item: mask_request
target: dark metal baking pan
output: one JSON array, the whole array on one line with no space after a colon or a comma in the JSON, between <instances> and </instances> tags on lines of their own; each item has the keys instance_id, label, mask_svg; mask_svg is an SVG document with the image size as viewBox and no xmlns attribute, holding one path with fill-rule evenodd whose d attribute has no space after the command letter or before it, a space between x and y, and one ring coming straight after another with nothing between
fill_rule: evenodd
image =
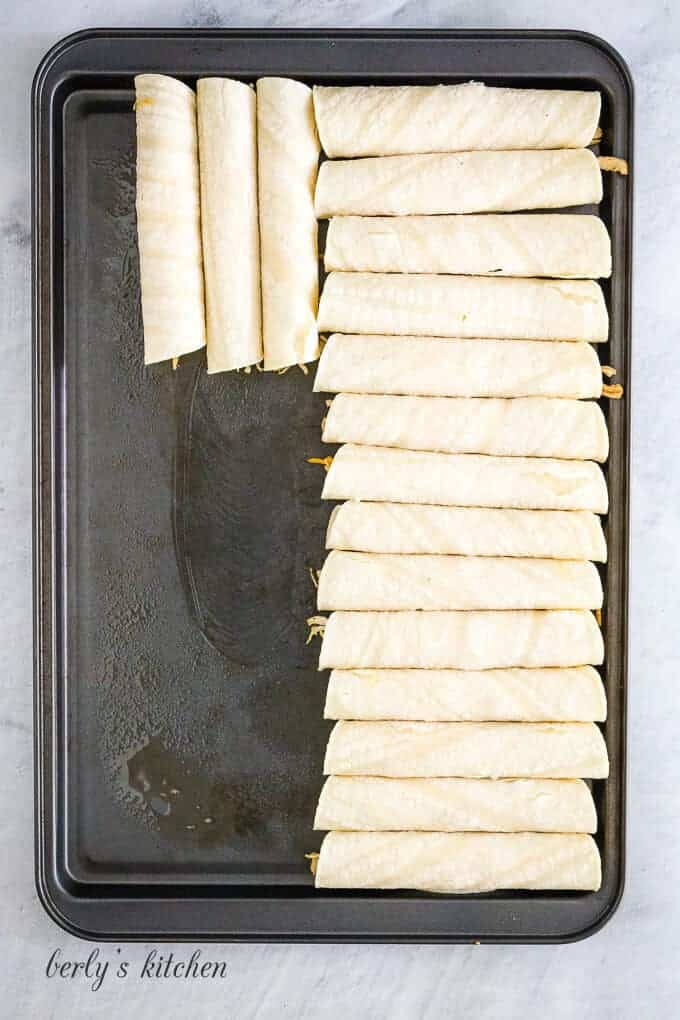
<instances>
[{"instance_id":1,"label":"dark metal baking pan","mask_svg":"<svg viewBox=\"0 0 680 1020\"><path fill-rule=\"evenodd\" d=\"M605 288L611 316L611 339L600 350L626 388L627 399L606 404L612 445L608 468L611 503L604 625L609 716L605 727L612 777L595 787L604 878L600 892L439 897L410 893L316 893L303 855L321 842L311 827L329 725L322 720L325 677L316 672L318 643L307 645L305 619L315 607L309 569L321 563L327 509L320 503L321 472L305 459L321 452L319 426L324 402L302 373L205 375L202 352L182 359L176 374L166 365L143 368L135 230L133 74L161 71L193 82L200 75L220 74L251 80L263 75L289 75L307 82L458 82L469 78L517 86L598 88L603 95L603 151L632 160L632 86L624 62L601 39L576 33L452 31L103 31L82 32L55 45L37 71L33 89L36 863L38 891L48 911L64 928L88 938L546 942L576 939L597 929L615 910L623 884L627 590L631 225L631 179L607 174L601 213L613 235L614 274Z\"/></svg>"}]
</instances>

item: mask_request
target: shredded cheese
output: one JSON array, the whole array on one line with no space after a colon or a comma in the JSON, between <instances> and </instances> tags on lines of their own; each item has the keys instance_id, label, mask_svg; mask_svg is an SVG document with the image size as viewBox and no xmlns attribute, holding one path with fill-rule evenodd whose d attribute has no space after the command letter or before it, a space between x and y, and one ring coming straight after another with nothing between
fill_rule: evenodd
<instances>
[{"instance_id":1,"label":"shredded cheese","mask_svg":"<svg viewBox=\"0 0 680 1020\"><path fill-rule=\"evenodd\" d=\"M326 472L328 472L333 461L333 456L328 456L324 458L311 457L313 458L307 458L307 462L311 464L316 464L323 465Z\"/></svg>"},{"instance_id":2,"label":"shredded cheese","mask_svg":"<svg viewBox=\"0 0 680 1020\"><path fill-rule=\"evenodd\" d=\"M597 158L601 169L604 171L616 173L626 176L628 175L628 165L627 161L619 157L607 156L601 156Z\"/></svg>"},{"instance_id":3,"label":"shredded cheese","mask_svg":"<svg viewBox=\"0 0 680 1020\"><path fill-rule=\"evenodd\" d=\"M320 856L318 852L310 852L312 853L307 853L303 856L309 861L309 867L312 875L316 875L317 868L319 856Z\"/></svg>"},{"instance_id":4,"label":"shredded cheese","mask_svg":"<svg viewBox=\"0 0 680 1020\"><path fill-rule=\"evenodd\" d=\"M308 646L315 637L323 637L324 632L327 621L327 618L322 616L314 616L307 618L306 622L309 628L309 633L306 642Z\"/></svg>"}]
</instances>

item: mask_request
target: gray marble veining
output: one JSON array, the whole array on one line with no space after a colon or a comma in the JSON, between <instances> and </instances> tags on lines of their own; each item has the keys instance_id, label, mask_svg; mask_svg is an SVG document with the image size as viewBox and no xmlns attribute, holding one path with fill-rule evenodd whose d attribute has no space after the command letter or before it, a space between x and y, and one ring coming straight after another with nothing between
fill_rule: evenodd
<instances>
[{"instance_id":1,"label":"gray marble veining","mask_svg":"<svg viewBox=\"0 0 680 1020\"><path fill-rule=\"evenodd\" d=\"M211 0L121 0L117 3L35 0L29 5L3 4L0 13L0 92L3 97L0 149L0 508L2 589L0 619L0 905L0 1016L22 1017L240 1018L329 1017L344 1013L361 1018L471 1017L482 1020L551 1016L552 1020L604 1020L648 1015L660 1020L676 1016L680 977L680 755L676 714L680 649L677 636L680 601L680 452L678 251L680 247L680 151L676 116L680 92L680 7L664 0L631 0L624 4L529 2L414 0L254 1L249 5ZM556 947L204 946L204 957L228 962L228 978L200 983L130 977L124 983L109 977L95 993L86 980L45 979L48 955L59 946L70 959L84 959L92 947L59 931L38 904L33 885L32 814L30 523L30 410L29 91L33 70L53 41L80 27L105 26L312 26L551 27L577 28L601 34L619 49L632 67L637 95L635 271L633 405L634 420L629 737L628 885L618 914L602 932L586 942ZM105 960L127 959L136 974L150 946L101 946ZM191 947L174 947L185 958Z\"/></svg>"}]
</instances>

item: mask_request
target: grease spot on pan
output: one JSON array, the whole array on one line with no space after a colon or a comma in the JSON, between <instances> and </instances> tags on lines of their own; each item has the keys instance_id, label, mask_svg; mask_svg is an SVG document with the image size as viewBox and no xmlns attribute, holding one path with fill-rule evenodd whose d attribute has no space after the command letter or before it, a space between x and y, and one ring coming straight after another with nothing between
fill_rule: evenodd
<instances>
[{"instance_id":1,"label":"grease spot on pan","mask_svg":"<svg viewBox=\"0 0 680 1020\"><path fill-rule=\"evenodd\" d=\"M253 835L263 828L264 820L259 817L243 784L237 786L204 774L200 764L173 751L164 745L158 734L152 737L129 757L125 763L129 788L139 795L163 835L184 837L205 846L227 843L235 836Z\"/></svg>"}]
</instances>

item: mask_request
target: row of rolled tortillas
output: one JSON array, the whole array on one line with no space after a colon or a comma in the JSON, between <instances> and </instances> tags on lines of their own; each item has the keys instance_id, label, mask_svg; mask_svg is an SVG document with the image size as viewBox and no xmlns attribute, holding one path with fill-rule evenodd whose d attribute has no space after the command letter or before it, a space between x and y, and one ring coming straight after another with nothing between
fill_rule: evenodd
<instances>
[{"instance_id":1,"label":"row of rolled tortillas","mask_svg":"<svg viewBox=\"0 0 680 1020\"><path fill-rule=\"evenodd\" d=\"M351 442L419 450L431 448L448 452L458 450L491 453L549 455L602 458L606 456L607 440L604 422L594 405L565 404L566 417L561 419L562 403L556 401L556 417L550 420L550 402L501 401L497 403L474 399L468 402L413 400L401 402L399 398L382 396L368 397L341 393L332 406L325 423L324 439L331 442ZM330 717L335 714L347 719L368 717L376 720L388 718L393 714L402 719L416 718L441 711L442 690L450 697L448 714L460 718L487 718L495 712L497 718L549 718L580 719L603 718L604 698L601 682L595 671L581 670L565 671L582 680L580 688L576 682L570 688L562 670L519 669L513 670L515 683L509 683L508 670L474 673L464 671L420 669L402 670L369 670L354 684L346 679L354 675L350 670L334 671L329 687ZM320 578L319 608L370 609L421 608L434 609L443 608L447 597L459 608L492 607L489 598L504 593L510 601L519 599L533 585L525 561L516 563L516 576L501 578L497 570L506 568L507 562L497 560L481 564L478 558L428 556L386 555L382 554L374 557L338 555L329 558ZM369 536L381 535L381 541L399 541L401 536L428 534L427 518L420 519L420 528L414 528L413 511L431 515L439 513L464 513L464 508L422 507L375 504L349 504L348 513L361 520L378 512L378 519L368 523ZM344 818L320 814L318 827L381 828L376 813L385 809L385 826L396 828L418 828L417 820L407 813L401 817L393 799L383 800L388 794L381 788L367 804L355 790L348 790L346 802L358 813ZM578 727L573 735L577 752L566 765L565 776L577 774L580 767L587 775L589 767L596 775L603 762L588 766L577 762L579 752L587 753L588 741L595 737L601 742L600 732L593 728L586 733ZM344 269L432 271L443 267L435 264L377 264L369 260L364 265L359 254L357 263L340 265ZM507 738L500 748L500 757L513 775L524 766L518 759L512 760L513 753L527 735L522 726L514 735L514 749L507 746ZM547 705L538 698L538 708L533 700L546 673L554 677L552 702L549 694ZM401 740L395 757L408 760L403 775L413 776L422 766L409 757ZM424 828L446 828L441 811L420 820ZM493 732L474 733L475 742L481 742L481 754L487 750L483 739L488 738L499 751L499 737ZM554 701L554 690L568 691L576 703L559 708ZM356 343L352 337L342 337L335 340L364 346L364 353L369 355L369 372L375 363L370 357L370 337ZM515 817L519 827L532 828L531 822L519 809L509 814L510 824ZM554 596L569 598L567 580L564 575L561 584L556 575ZM586 520L579 520L578 525L590 524L589 534L601 535L601 528L596 518L586 515ZM546 433L562 432L562 440L551 448L542 445ZM422 734L421 748L427 757L433 750L433 733ZM456 805L455 793L449 789L441 793L439 804ZM342 766L332 755L333 747L329 746L328 772L341 772ZM339 323L339 329L372 331L372 325ZM380 512L386 510L390 517L397 510L397 526L390 529L389 523L380 519ZM366 221L355 220L359 243L369 228ZM385 767L371 758L365 769L370 773L383 771ZM334 713L332 703L341 689L346 703ZM408 326L398 331L417 333L423 329L412 318ZM553 774L545 760L537 765L537 774ZM598 588L592 565L583 563L582 567ZM318 389L344 389L342 385L325 385L321 379ZM581 831L582 821L573 819L565 824ZM380 394L385 388L379 383L375 388L367 386L368 391ZM368 736L372 745L379 741L379 734L373 732ZM350 618L357 623L357 614L341 614L345 622ZM446 731L443 736L447 749L451 749L450 735ZM357 276L343 276L341 280L356 284ZM606 766L606 752L602 743L598 751ZM403 884L419 886L418 876L414 873L413 879ZM555 563L545 563L548 573L560 567ZM391 341L383 340L386 353L394 348ZM486 689L477 690L473 682L479 678ZM503 828L496 817L487 827ZM589 329L576 328L568 332L576 336ZM460 828L470 824L470 820L458 817ZM404 301L412 311L412 291ZM393 290L385 302L393 309ZM381 779L366 778L367 783L389 782ZM525 335L519 328L512 327L512 335ZM385 623L383 615L374 614L373 620ZM476 508L468 512L474 515L483 514L483 510ZM600 385L596 380L593 395L599 395ZM395 378L405 379L407 373L395 372ZM474 598L481 592L481 603L473 604ZM397 250L404 238L398 231ZM336 510L336 518L345 511L345 506ZM513 420L502 418L504 408ZM498 328L492 323L489 331L494 334ZM525 753L533 749L525 745L520 749ZM431 319L432 333L439 329ZM467 588L465 571L471 571ZM387 527L387 539L383 539L383 526ZM340 777L333 776L330 782L341 782ZM503 737L509 737L508 730L502 730ZM495 444L509 443L507 449ZM399 512L404 515L399 528ZM538 734L534 732L530 737L534 742ZM431 465L433 475L437 473L435 465ZM350 525L350 544L354 528ZM333 527L329 527L330 546ZM494 793L497 784L489 783ZM400 345L406 348L410 345L406 341ZM569 563L569 570L579 565ZM579 706L579 696L586 702ZM447 589L448 596L442 592L442 586ZM574 437L570 444L567 433ZM404 551L397 543L397 552ZM572 514L564 513L568 521ZM441 719L448 713L445 707ZM480 393L476 386L471 392Z\"/></svg>"},{"instance_id":2,"label":"row of rolled tortillas","mask_svg":"<svg viewBox=\"0 0 680 1020\"><path fill-rule=\"evenodd\" d=\"M543 776L605 776L608 768L606 750L599 729L572 721L604 718L605 704L601 681L593 669L486 669L494 660L478 662L482 672L469 671L470 661L460 660L461 669L433 670L430 643L445 634L441 647L460 651L476 622L451 613L334 613L328 628L350 623L339 643L351 648L352 660L370 645L369 659L392 668L363 671L333 670L329 686L326 715L351 720L370 719L368 732L357 722L340 723L331 736L324 769L332 775L323 791L315 823L317 827L352 831L331 832L322 845L316 880L317 887L405 887L447 892L532 885L523 872L528 833L521 834L522 854L514 842L507 843L489 870L466 871L466 851L474 830L594 832L594 808L587 788L575 811L571 786ZM319 580L319 608L363 609L438 608L493 606L489 599L501 595L511 605L548 580L531 576L530 560L515 560L515 575L500 575L513 561L470 556L372 555L339 552L329 557ZM446 436L495 437L493 402L470 401L479 408L479 428L466 428L466 418L442 416L429 400L421 415L413 400L398 408L386 407L386 398L356 398L340 394L340 416L328 415L324 439L446 446ZM335 520L348 516L348 541L363 526L370 542L413 542L413 534L434 543L428 524L438 514L465 514L463 507L350 503L336 509ZM586 874L572 880L569 862L561 859L544 885L563 888L597 888L600 882L598 849L586 837L560 836L559 853L576 838ZM482 792L454 785L476 780L441 779L449 775L534 776L548 788L539 792L513 786L515 797L507 798L499 780L487 780ZM488 613L476 639L496 646L500 664L506 664L506 643L518 619L490 620L506 613ZM593 536L604 543L596 516L562 511L573 555L573 524L588 537L580 552L592 553ZM405 846L410 852L402 867L374 868L374 845L385 834L397 859ZM551 424L528 415L523 421L521 401L506 401L515 417L511 442ZM566 573L558 578L559 561L542 561L538 570L554 576L553 598L574 598ZM521 725L453 723L384 723L391 716L401 719L519 719ZM587 587L586 574L599 590L599 579L592 564L568 562L567 573L583 568L583 577L572 578L580 595ZM403 647L407 662L414 636L427 654L410 662L419 669L394 669ZM577 403L568 429L582 441L589 431ZM473 527L484 513L503 515L503 511L473 507L466 512ZM569 719L565 726L527 726L526 719ZM522 534L521 524L535 536L538 520L517 521L513 532ZM590 449L571 446L571 453L597 455L597 441ZM439 534L457 531L450 518L440 522ZM441 842L447 829L456 832L455 843L446 848ZM547 866L549 848L539 847L541 869ZM335 859L336 836L348 855ZM504 511L529 518L542 511ZM437 859L446 849L455 856L449 862ZM577 641L576 659L589 658ZM547 621L536 613L535 624L540 630ZM500 629L496 644L490 622ZM518 663L534 665L520 653ZM559 637L571 639L560 626ZM569 445L555 450L569 454Z\"/></svg>"},{"instance_id":3,"label":"row of rolled tortillas","mask_svg":"<svg viewBox=\"0 0 680 1020\"><path fill-rule=\"evenodd\" d=\"M331 673L325 715L339 720L329 742L316 827L340 830L326 836L315 871L317 887L416 888L453 893L498 888L598 888L600 857L588 835L597 825L592 797L581 781L539 778L505 781L441 776L606 776L607 759L601 735L591 723L606 712L602 681L587 663L601 659L601 635L590 613L526 612L527 607L593 608L601 602L599 575L588 559L606 556L601 526L592 511L606 506L606 488L595 464L564 466L564 461L605 460L608 446L605 423L597 406L540 397L597 397L603 392L599 364L592 348L558 341L606 339L608 324L601 292L595 284L560 285L537 277L592 278L610 275L611 258L607 231L595 217L446 215L566 206L600 201L602 175L590 152L450 152L456 150L584 147L595 134L599 112L598 94L519 92L468 87L314 89L314 103L322 146L331 156L382 157L324 164L316 187L316 214L331 217L325 251L327 279L319 310L320 330L336 332L322 358L315 389L339 393L324 420L324 441L345 444L331 465L323 496L353 500L334 510L326 538L330 553L319 578L318 608L336 610L326 625L320 666L346 664ZM531 400L477 399L528 396ZM553 718L564 725L536 725Z\"/></svg>"},{"instance_id":4,"label":"row of rolled tortillas","mask_svg":"<svg viewBox=\"0 0 680 1020\"><path fill-rule=\"evenodd\" d=\"M264 369L277 369L318 357L316 317L318 292L317 229L313 203L319 153L310 88L297 81L278 78L259 79L256 93L246 84L223 78L200 79L196 95L184 84L164 75L140 75L135 78L137 123L137 214L146 364L173 358L207 345L208 372L216 372L255 364L264 358Z\"/></svg>"},{"instance_id":5,"label":"row of rolled tortillas","mask_svg":"<svg viewBox=\"0 0 680 1020\"><path fill-rule=\"evenodd\" d=\"M506 223L499 217L492 218L500 221L493 225L490 217L477 225L470 223L471 242L465 251L464 230L461 220L437 221L396 220L376 222L364 219L338 220L331 224L326 249L326 268L372 272L493 272L501 268L500 262L505 261L518 276L522 273L522 264L511 260L519 251L531 249L528 243L525 249L511 241L497 266L484 261L483 232L497 234L487 251L493 250L494 240L498 251L498 239L510 230L512 221ZM484 816L485 807L492 817L482 818L480 827L503 828L502 807L497 800L504 792L502 783L486 783L486 794L491 801L491 808L486 802L479 812L480 801L484 796L481 790L468 790L467 795L474 798L475 810L465 811L460 799L463 794L462 788L438 787L422 788L422 784L453 784L467 781L434 779L428 780L402 780L398 789L385 784L401 782L376 778L350 778L332 776L322 796L317 817L317 825L321 828L373 829L387 827L402 829L432 828L447 829L447 824L454 828L475 828L475 817ZM391 843L389 854L392 865L391 877L377 865L381 833L333 833L326 839L317 871L317 886L390 887L411 886L444 891L465 891L503 886L522 887L525 883L514 863L515 843L502 846L502 865L512 873L505 880L499 879L498 862L494 861L486 879L479 874L465 875L464 847L469 847L469 834L455 840L456 845L447 847L454 877L445 878L433 875L423 857L432 836L441 844L441 836L430 833L422 840L416 832L387 835ZM393 405L387 406L383 397L370 407L360 405L342 395L336 408L332 408L326 421L325 440L332 442L367 442L373 445L401 445L400 438L404 440L402 445L449 450L451 441L442 440L442 417L427 421L436 409L431 405L421 408L421 419L412 426L410 418L418 409L411 405L400 408L395 422L392 412L398 411ZM429 523L433 515L448 512L446 507L387 507L383 504L374 504L367 508L363 503L339 507L334 518L342 525L344 512L348 523L346 533L351 547L352 538L365 520L364 529L368 536L362 544L374 542L379 534L382 541L397 543L395 551L403 551L400 543L412 541L411 534L428 535L426 542L431 540ZM397 681L393 671L381 671L376 679L382 693L378 693L365 676L349 687L356 697L366 696L366 687L370 685L373 691L373 711L379 713L374 718L394 710L394 705L399 704L406 713L416 713L418 709L411 699L420 697L419 705L429 706L438 701L433 697L432 686L441 675L427 671L413 671L410 687L411 701ZM356 133L355 138L362 138L369 149L342 149L342 142L336 143L329 140L328 131L337 126L337 117L343 118L337 107L346 109L353 101L349 90L319 90L314 94L323 145L334 155L361 155L385 151L369 139L372 125L382 121L374 109L369 119L364 120L361 134ZM541 827L540 819L527 808L536 803L559 805L563 810L564 791L554 788L560 784L548 782L541 798L537 789L535 799L528 798L526 789L510 805L506 805L506 818L509 825L528 829ZM491 428L485 432L481 422L477 430L477 438L469 437L461 418L462 407L455 410L448 406L444 420L449 426L448 436L465 436L464 442L480 445L478 437L483 434L490 437L498 434L489 420ZM421 90L424 94L420 97L410 89L400 90L399 101L410 105L409 115L402 118L401 124L411 128L418 115L413 109L414 100L419 99L423 103L436 103L445 97L439 89ZM592 799L584 786L579 792L585 794L581 817L568 814L561 821L567 830L592 831L594 827ZM582 846L579 839L579 851L590 859L590 875L575 882L576 887L596 887L599 883L599 861L596 849L590 843ZM567 266L564 275L600 276L600 266L604 264L603 276L607 273L606 257L592 268L585 262L582 269L568 254L562 257L562 265ZM541 275L540 247L537 239L546 236L545 224L538 225L538 219L535 224L527 223L525 229L527 233L532 230L536 243L532 246L538 249L535 261L526 263L525 275L534 276ZM470 674L458 672L459 681L453 694L453 704L461 705L461 687L470 693L473 703L483 702L484 698L474 697L474 680L489 674L472 674L472 684ZM569 877L563 862L552 876L552 884L563 888L569 885ZM591 365L592 391L586 395L599 396L601 383L598 365ZM372 89L351 90L360 104L373 101ZM392 518L392 511L397 510L397 520L384 539L386 521L379 516L385 509ZM324 93L337 104L329 126L325 112ZM348 326L341 320L336 328L349 331L374 332L374 326ZM446 851L443 846L438 846L435 852L435 869L441 870ZM345 696L351 704L344 706L350 717L361 709L348 693L345 686ZM518 677L517 684L520 704L526 704L526 681ZM394 379L408 380L407 385L412 385L413 373L400 371L398 366L392 375ZM576 140L576 144L587 144L597 122L597 111L593 123L588 126L584 138ZM435 368L430 375L435 380L458 378L457 373L442 373ZM561 275L559 261L542 263L549 268L546 275ZM455 533L455 527L446 527L451 521L442 521L437 533L441 535ZM333 672L328 697L331 702L339 681L332 679L342 674ZM317 389L339 390L346 389L344 385L325 385L320 378ZM420 520L420 528L414 528L413 511L430 515ZM356 109L352 109L345 121L357 128ZM379 382L375 388L367 391L377 393L394 392ZM474 414L481 402L477 401L475 407L467 407L470 415L465 422L475 421ZM591 526L589 534L598 533L599 525L594 517L588 522ZM387 138L394 139L395 131L387 113L388 128ZM421 784L420 792L409 795L409 784ZM477 90L467 91L455 90L462 100L467 93L471 96L478 94ZM372 349L365 347L365 355L376 353L380 357L381 352L377 345ZM376 362L370 355L364 363L370 372ZM539 679L532 674L540 671L516 670L531 677L534 683ZM573 421L573 434L580 436L580 421ZM419 331L419 327L410 327L397 330L403 333ZM403 850L407 845L411 852L407 860L402 860ZM345 564L340 563L340 576L346 579ZM348 851L343 858L336 856L342 846ZM457 147L474 147L474 141L468 136L466 145ZM384 346L392 353L396 346L388 341ZM477 395L482 391L473 383L472 394ZM342 783L357 784L345 789L343 800ZM394 326L388 325L381 332L394 332ZM558 689L573 692L572 688L560 684ZM329 545L333 543L332 525L329 529ZM528 435L530 424L528 415L524 423ZM521 416L521 409L512 408L512 414ZM460 257L460 263L441 260ZM502 687L496 676L495 693ZM353 357L351 368L361 367ZM448 676L450 697L452 678L450 670ZM459 508L450 508L450 512L465 513ZM597 238L598 225L590 228ZM493 448L485 452L510 452ZM541 859L545 861L545 849L540 849ZM486 704L494 704L493 692ZM507 712L514 710L506 705L501 711ZM482 846L476 845L474 852L482 852ZM351 345L354 338L341 338L340 343L347 339ZM587 250L588 244L580 246L580 252ZM567 708L567 712L575 713L579 709ZM408 585L398 586L400 591L405 591ZM320 594L322 603L325 595L322 587ZM480 510L471 510L471 514L481 514ZM484 373L486 378L493 377L493 373ZM489 408L486 415L492 414L495 409ZM427 350L423 347L422 354L427 358ZM422 442L414 441L414 435L418 436ZM343 546L343 537L341 533L339 545ZM564 448L553 448L561 454ZM409 151L408 147L404 150L397 149L387 151ZM436 327L426 332L437 333ZM515 427L510 432L514 441ZM573 445L572 450L578 455L577 447ZM545 377L545 371L541 365L541 375ZM528 144L526 137L519 144ZM599 110L599 98L594 98ZM503 691L513 690L503 685ZM518 223L516 228L522 230L522 224ZM399 864L395 870L394 862L398 860ZM506 117L505 124L513 119ZM601 684L595 674L596 684ZM429 146L431 152L437 146ZM429 227L429 235L423 232ZM369 594L369 602L375 597ZM324 572L320 580L324 583ZM354 587L350 582L348 590ZM578 521L583 526L586 521ZM545 884L550 887L550 879ZM435 385L442 386L439 380ZM435 388L434 393L442 392ZM591 682L594 676L588 675ZM569 543L566 550L571 551ZM495 329L492 325L491 336Z\"/></svg>"}]
</instances>

